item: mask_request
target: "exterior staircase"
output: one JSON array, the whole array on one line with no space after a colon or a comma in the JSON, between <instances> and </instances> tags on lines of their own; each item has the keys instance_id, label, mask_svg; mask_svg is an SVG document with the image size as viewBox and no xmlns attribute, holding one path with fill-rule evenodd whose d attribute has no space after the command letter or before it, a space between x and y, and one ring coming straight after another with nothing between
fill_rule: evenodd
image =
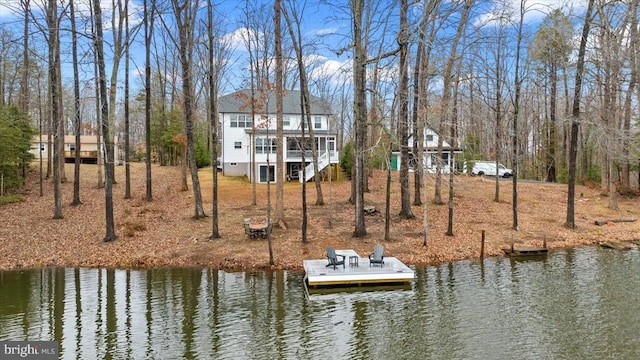
<instances>
[{"instance_id":1,"label":"exterior staircase","mask_svg":"<svg viewBox=\"0 0 640 360\"><path fill-rule=\"evenodd\" d=\"M316 173L313 161L311 161L304 169L304 182L308 181L314 177ZM318 157L318 166L321 171L326 168L329 164L329 156L328 152L326 152ZM303 183L303 177L300 175L300 182Z\"/></svg>"}]
</instances>

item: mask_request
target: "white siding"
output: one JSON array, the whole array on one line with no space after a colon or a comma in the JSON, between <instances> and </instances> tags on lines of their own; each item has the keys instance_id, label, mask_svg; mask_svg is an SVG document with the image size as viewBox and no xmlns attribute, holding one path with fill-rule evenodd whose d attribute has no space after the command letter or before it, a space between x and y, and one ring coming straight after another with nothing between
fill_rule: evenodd
<instances>
[{"instance_id":1,"label":"white siding","mask_svg":"<svg viewBox=\"0 0 640 360\"><path fill-rule=\"evenodd\" d=\"M225 166L225 174L227 169L237 175L244 175L245 170L239 170L237 165L233 167L226 166L231 163L241 164L245 164L249 162L249 151L250 147L248 134L246 134L245 128L230 128L230 114L223 114L223 125L222 159ZM239 149L236 148L236 142L242 143Z\"/></svg>"}]
</instances>

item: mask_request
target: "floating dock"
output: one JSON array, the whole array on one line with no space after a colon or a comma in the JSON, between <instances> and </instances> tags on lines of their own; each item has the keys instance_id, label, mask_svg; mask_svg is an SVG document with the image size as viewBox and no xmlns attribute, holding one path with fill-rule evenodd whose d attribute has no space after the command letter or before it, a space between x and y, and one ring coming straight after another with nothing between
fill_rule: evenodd
<instances>
[{"instance_id":1,"label":"floating dock","mask_svg":"<svg viewBox=\"0 0 640 360\"><path fill-rule=\"evenodd\" d=\"M537 248L539 247L519 246L514 246L516 247L504 248L502 249L507 256L513 257L536 256L542 256L547 255L548 251L547 247Z\"/></svg>"},{"instance_id":2,"label":"floating dock","mask_svg":"<svg viewBox=\"0 0 640 360\"><path fill-rule=\"evenodd\" d=\"M415 272L395 257L384 257L384 264L382 267L376 264L370 267L368 256L362 257L353 250L350 249L346 250L336 250L336 254L345 256L345 266L327 267L328 260L304 260L303 264L305 271L305 283L309 288L328 287L346 287L400 284L408 284L414 281L415 276Z\"/></svg>"}]
</instances>

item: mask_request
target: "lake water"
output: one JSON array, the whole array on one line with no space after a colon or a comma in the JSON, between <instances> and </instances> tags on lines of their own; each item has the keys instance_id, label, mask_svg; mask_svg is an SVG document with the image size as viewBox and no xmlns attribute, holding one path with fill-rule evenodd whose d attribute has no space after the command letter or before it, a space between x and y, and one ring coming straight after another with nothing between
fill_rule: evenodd
<instances>
[{"instance_id":1,"label":"lake water","mask_svg":"<svg viewBox=\"0 0 640 360\"><path fill-rule=\"evenodd\" d=\"M417 280L410 289L313 294L306 294L302 285L303 274L298 272L232 272L186 269L156 269L147 271L59 268L0 272L0 340L54 340L60 343L61 358L72 359L417 359L640 359L640 251L627 252L587 247L553 252L544 260L515 261L505 258L491 258L484 261L464 261L416 269Z\"/></svg>"}]
</instances>

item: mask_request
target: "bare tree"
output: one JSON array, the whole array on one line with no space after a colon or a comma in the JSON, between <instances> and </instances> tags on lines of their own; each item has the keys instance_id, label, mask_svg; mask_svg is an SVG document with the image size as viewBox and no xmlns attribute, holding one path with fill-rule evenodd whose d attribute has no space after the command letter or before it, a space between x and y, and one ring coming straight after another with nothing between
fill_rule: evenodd
<instances>
[{"instance_id":1,"label":"bare tree","mask_svg":"<svg viewBox=\"0 0 640 360\"><path fill-rule=\"evenodd\" d=\"M413 120L417 123L416 131L420 133L413 135L419 139L417 149L418 152L417 157L422 169L426 163L425 156L425 139L424 135L427 124L428 108L428 92L429 82L432 76L431 67L431 55L437 32L437 23L438 9L440 5L440 0L429 1L429 6L423 14L423 18L420 27L421 41L427 41L423 48L424 53L421 58L418 88L417 115L417 119ZM420 184L424 187L423 216L423 227L424 233L423 242L423 246L428 246L428 202L426 188L426 172L422 172ZM428 37L422 35L428 33Z\"/></svg>"},{"instance_id":2,"label":"bare tree","mask_svg":"<svg viewBox=\"0 0 640 360\"><path fill-rule=\"evenodd\" d=\"M518 127L519 121L522 81L520 70L520 65L521 48L523 37L523 31L524 17L526 9L526 0L520 0L518 28L517 33L514 77L515 94L513 101L513 111L512 148L512 229L517 231L519 226L518 223L518 179L519 175L518 168Z\"/></svg>"},{"instance_id":3,"label":"bare tree","mask_svg":"<svg viewBox=\"0 0 640 360\"><path fill-rule=\"evenodd\" d=\"M453 68L458 55L458 45L466 27L470 12L475 0L464 0L464 3L457 29L451 44L449 55L443 69L442 75L443 81L443 86L441 106L442 109L439 122L439 134L445 134L445 126L449 120L449 104L451 100L451 89L453 82L452 76L453 72ZM440 160L436 165L436 175L434 197L435 204L443 204L441 193L441 184L442 174ZM437 149L438 159L442 159L443 147L443 137L439 136Z\"/></svg>"},{"instance_id":4,"label":"bare tree","mask_svg":"<svg viewBox=\"0 0 640 360\"><path fill-rule=\"evenodd\" d=\"M60 76L61 76L60 41L59 31L60 25L60 19L58 15L58 9L56 1L49 1L46 12L48 31L48 46L49 52L48 56L49 64L49 95L51 110L52 127L55 138L53 142L53 171L54 193L54 219L63 219L62 206L62 190L61 186L62 178L62 174L61 169L64 164L61 160L60 154L63 153L63 139L59 139L62 127L62 94Z\"/></svg>"},{"instance_id":5,"label":"bare tree","mask_svg":"<svg viewBox=\"0 0 640 360\"><path fill-rule=\"evenodd\" d=\"M270 53L270 43L266 40L267 34L270 30L271 22L259 16L266 14L265 7L251 8L249 0L246 0L244 9L245 23L245 30L243 39L248 52L250 95L246 101L246 105L250 110L250 116L253 124L250 138L252 142L256 142L256 125L255 118L257 113L265 108L265 101L270 96L271 86L269 78L269 70L271 58ZM250 178L252 182L252 204L257 205L257 188L256 160L255 143L250 144Z\"/></svg>"},{"instance_id":6,"label":"bare tree","mask_svg":"<svg viewBox=\"0 0 640 360\"><path fill-rule=\"evenodd\" d=\"M102 109L102 102L106 101L106 97L102 97L100 92L101 90L101 82L100 84L101 77L99 69L98 56L98 47L96 42L97 30L96 21L97 17L95 14L94 6L90 6L91 24L91 29L93 37L93 47L94 59L93 63L94 77L95 99L96 129L97 157L97 188L104 188L104 178L103 174L104 154L100 149L102 149L103 134L102 131L103 116Z\"/></svg>"},{"instance_id":7,"label":"bare tree","mask_svg":"<svg viewBox=\"0 0 640 360\"><path fill-rule=\"evenodd\" d=\"M286 229L286 224L284 210L284 169L283 130L284 126L283 103L284 86L283 79L283 72L282 37L281 20L282 4L282 0L276 0L274 4L274 21L275 25L274 29L275 41L276 68L275 77L276 107L276 145L277 149L276 160L276 201L275 222ZM270 256L271 254L271 245L270 247Z\"/></svg>"},{"instance_id":8,"label":"bare tree","mask_svg":"<svg viewBox=\"0 0 640 360\"><path fill-rule=\"evenodd\" d=\"M21 0L20 2L24 11L24 30L23 34L24 38L23 51L23 64L22 77L20 87L20 108L23 114L28 115L29 113L30 92L29 87L29 34L29 14L30 0ZM26 178L26 168L27 166L26 161L22 161L22 179ZM41 133L40 135L38 147L41 150Z\"/></svg>"},{"instance_id":9,"label":"bare tree","mask_svg":"<svg viewBox=\"0 0 640 360\"><path fill-rule=\"evenodd\" d=\"M104 150L105 159L112 159L113 144L110 140L110 128L107 120L109 117L109 107L107 103L107 91L103 42L102 12L99 1L94 1L93 8L94 8L95 24L94 44L99 77L99 90L100 96L97 100L101 103L101 125L103 137L105 143ZM115 231L115 227L113 210L113 200L112 181L113 177L111 173L114 168L105 163L105 206L106 228L106 234L102 241L107 242L114 241L117 237Z\"/></svg>"},{"instance_id":10,"label":"bare tree","mask_svg":"<svg viewBox=\"0 0 640 360\"><path fill-rule=\"evenodd\" d=\"M216 239L220 238L218 219L218 179L217 175L218 155L218 122L217 99L217 77L218 71L216 71L215 62L216 57L214 51L215 45L214 30L214 19L213 6L211 2L207 2L208 53L208 72L209 102L209 120L211 131L212 147L211 145L212 165L212 233L209 239Z\"/></svg>"},{"instance_id":11,"label":"bare tree","mask_svg":"<svg viewBox=\"0 0 640 360\"><path fill-rule=\"evenodd\" d=\"M81 123L80 100L80 95L79 74L78 65L77 42L74 0L69 0L69 4L72 42L73 74L74 100L74 104L75 116L74 120L75 144L74 180L72 207L73 206L81 205L80 196L80 141Z\"/></svg>"},{"instance_id":12,"label":"bare tree","mask_svg":"<svg viewBox=\"0 0 640 360\"><path fill-rule=\"evenodd\" d=\"M306 124L301 124L302 129L306 128L309 132L309 139L315 139L312 120L311 105L311 101L304 59L300 21L300 16L294 2L287 7L283 13L286 20L296 57L300 79L301 98L303 107L302 112L302 117ZM312 161L315 172L314 181L316 188L316 205L324 205L323 195L320 180L318 162L318 146L314 141L311 148L312 152Z\"/></svg>"},{"instance_id":13,"label":"bare tree","mask_svg":"<svg viewBox=\"0 0 640 360\"><path fill-rule=\"evenodd\" d=\"M400 170L399 174L401 194L401 204L400 217L404 219L411 219L415 218L411 208L408 168L409 153L408 140L408 122L409 118L408 107L408 85L409 79L408 72L409 68L408 63L408 51L409 33L407 16L408 6L407 0L400 0L400 27L398 35L399 55L399 67L400 75L398 89L398 132L400 144L401 157L400 162ZM422 164L418 164L417 167L422 167Z\"/></svg>"},{"instance_id":14,"label":"bare tree","mask_svg":"<svg viewBox=\"0 0 640 360\"><path fill-rule=\"evenodd\" d=\"M415 58L413 77L413 100L411 118L412 116L413 150L412 154L416 160L421 162L423 158L424 144L424 128L420 121L419 110L421 99L421 77L422 63L425 51L426 37L426 23L429 13L426 9L423 13L421 21L418 27L419 37ZM423 186L424 167L423 163L419 163L414 169L414 200L413 205L418 206L422 205L422 200L421 189Z\"/></svg>"},{"instance_id":15,"label":"bare tree","mask_svg":"<svg viewBox=\"0 0 640 360\"><path fill-rule=\"evenodd\" d=\"M579 124L580 116L580 106L583 76L584 70L584 61L586 50L586 45L590 29L592 12L594 4L594 0L589 0L582 32L577 61L574 95L572 110L571 135L570 139L568 195L567 202L567 214L565 226L569 228L575 228L575 194L576 166Z\"/></svg>"},{"instance_id":16,"label":"bare tree","mask_svg":"<svg viewBox=\"0 0 640 360\"><path fill-rule=\"evenodd\" d=\"M129 99L129 66L130 32L128 18L129 18L128 7L128 0L125 0L124 9L124 13L125 21L124 25L125 29L125 74L124 105L124 118L125 122L124 127L124 140L125 154L124 158L125 166L125 192L124 199L131 199L130 159L130 122Z\"/></svg>"},{"instance_id":17,"label":"bare tree","mask_svg":"<svg viewBox=\"0 0 640 360\"><path fill-rule=\"evenodd\" d=\"M110 131L104 134L103 133L105 146L113 147L106 152L105 161L105 167L110 167L109 175L112 176L112 183L116 184L115 173L115 153L113 148L115 131L115 121L118 77L119 69L123 51L124 44L123 29L125 19L129 17L126 13L121 0L112 0L111 31L113 36L112 43L112 68L110 76L110 83L108 95L109 117L105 119ZM112 137L107 139L107 135Z\"/></svg>"},{"instance_id":18,"label":"bare tree","mask_svg":"<svg viewBox=\"0 0 640 360\"><path fill-rule=\"evenodd\" d=\"M632 131L631 130L632 104L635 90L637 85L638 69L637 65L638 61L638 9L638 0L632 0L628 6L627 17L626 23L630 23L628 47L627 51L630 68L630 75L623 106L623 119L622 130L623 134L622 153L622 159L620 179L620 192L626 194L631 192L630 176L631 170L631 156L630 147L631 143L630 139Z\"/></svg>"},{"instance_id":19,"label":"bare tree","mask_svg":"<svg viewBox=\"0 0 640 360\"><path fill-rule=\"evenodd\" d=\"M155 1L151 0L153 4L149 15L147 0L143 0L144 14L145 44L145 76L144 80L145 84L145 147L146 151L145 158L146 180L146 192L145 197L146 201L152 201L153 197L152 186L151 157L151 110L151 59L150 55L151 49L151 40L153 36L153 29Z\"/></svg>"},{"instance_id":20,"label":"bare tree","mask_svg":"<svg viewBox=\"0 0 640 360\"><path fill-rule=\"evenodd\" d=\"M354 175L351 180L355 185L354 204L355 202L355 224L354 237L366 237L366 231L364 213L364 195L366 140L367 129L366 92L366 55L362 35L364 4L364 0L350 0L352 18L353 56L354 117L355 129L354 166Z\"/></svg>"},{"instance_id":21,"label":"bare tree","mask_svg":"<svg viewBox=\"0 0 640 360\"><path fill-rule=\"evenodd\" d=\"M195 150L193 128L194 120L193 85L192 70L194 35L195 23L199 1L189 2L191 1L172 0L172 4L176 22L179 38L178 40L171 36L174 42L179 48L179 56L182 69L182 82L183 96L184 118L184 127L185 131L188 162L191 174L192 185L194 194L195 210L194 218L198 219L206 216L203 209L202 198L195 155Z\"/></svg>"}]
</instances>

